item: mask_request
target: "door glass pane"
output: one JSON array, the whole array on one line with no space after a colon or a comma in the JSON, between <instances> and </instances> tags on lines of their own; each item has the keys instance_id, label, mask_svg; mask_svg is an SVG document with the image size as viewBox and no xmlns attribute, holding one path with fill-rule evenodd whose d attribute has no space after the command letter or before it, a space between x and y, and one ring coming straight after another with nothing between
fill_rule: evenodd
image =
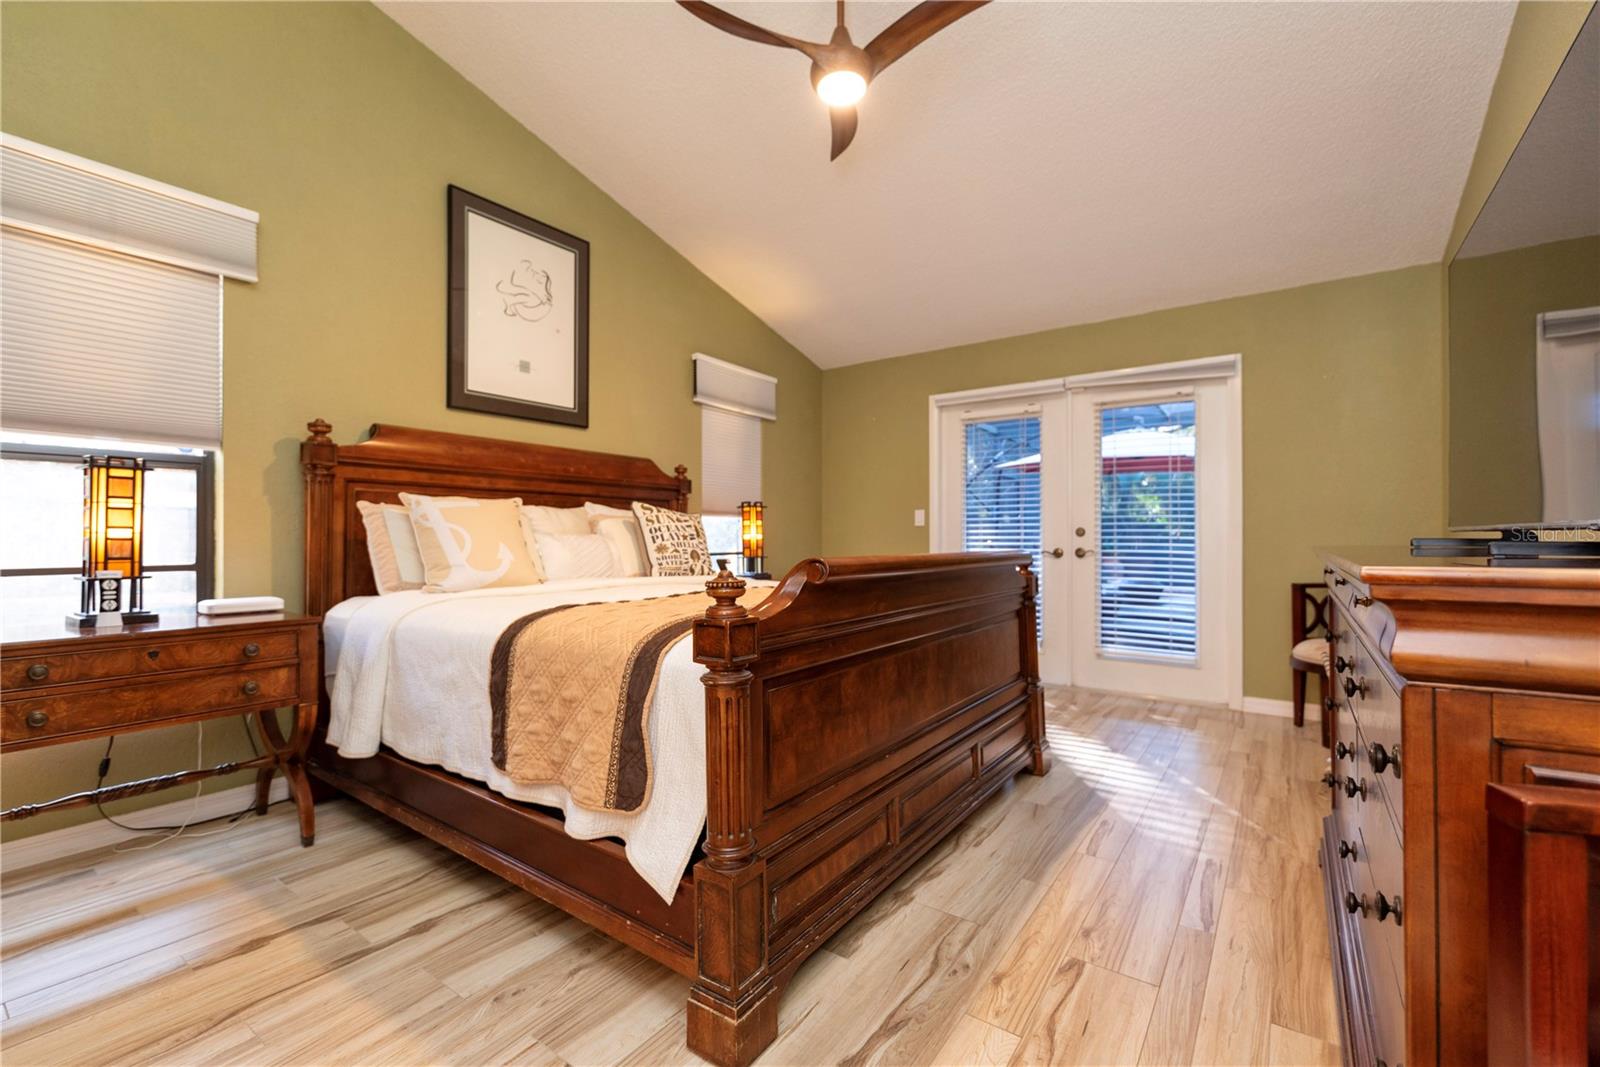
<instances>
[{"instance_id":1,"label":"door glass pane","mask_svg":"<svg viewBox=\"0 0 1600 1067\"><path fill-rule=\"evenodd\" d=\"M1098 598L1098 642L1101 653L1165 662L1197 660L1197 561L1195 485L1196 411L1193 399L1099 407L1097 414L1099 501Z\"/></svg>"},{"instance_id":2,"label":"door glass pane","mask_svg":"<svg viewBox=\"0 0 1600 1067\"><path fill-rule=\"evenodd\" d=\"M143 561L149 565L191 564L196 561L198 471L192 468L151 467L147 471L145 484L144 533Z\"/></svg>"},{"instance_id":3,"label":"door glass pane","mask_svg":"<svg viewBox=\"0 0 1600 1067\"><path fill-rule=\"evenodd\" d=\"M187 612L193 610L197 600L196 571L162 571L148 574L145 579L144 602L145 610L159 612Z\"/></svg>"},{"instance_id":4,"label":"door glass pane","mask_svg":"<svg viewBox=\"0 0 1600 1067\"><path fill-rule=\"evenodd\" d=\"M83 507L84 475L80 463L7 458L0 462L0 490L12 505L0 508L0 567L7 569L80 566L83 552ZM17 501L27 501L26 506L18 506Z\"/></svg>"},{"instance_id":5,"label":"door glass pane","mask_svg":"<svg viewBox=\"0 0 1600 1067\"><path fill-rule=\"evenodd\" d=\"M1033 572L1042 582L1040 489L1041 485L1040 416L1019 417L967 422L963 425L964 505L963 550L968 551L1013 551L1029 553L1033 560ZM1041 596L1039 612L1039 635L1042 640L1044 623Z\"/></svg>"}]
</instances>

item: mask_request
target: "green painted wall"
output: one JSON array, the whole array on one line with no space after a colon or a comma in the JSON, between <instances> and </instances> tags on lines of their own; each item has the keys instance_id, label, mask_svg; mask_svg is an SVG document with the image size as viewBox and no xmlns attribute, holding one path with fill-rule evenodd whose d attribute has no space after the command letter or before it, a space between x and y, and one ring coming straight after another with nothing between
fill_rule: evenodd
<instances>
[{"instance_id":1,"label":"green painted wall","mask_svg":"<svg viewBox=\"0 0 1600 1067\"><path fill-rule=\"evenodd\" d=\"M823 401L823 546L826 554L927 551L927 530L913 526L913 511L928 503L928 396L936 393L1230 353L1241 353L1243 372L1245 693L1253 697L1288 698L1288 584L1319 577L1316 545L1395 543L1442 527L1441 322L1442 267L1424 266L1016 337L825 371Z\"/></svg>"},{"instance_id":2,"label":"green painted wall","mask_svg":"<svg viewBox=\"0 0 1600 1067\"><path fill-rule=\"evenodd\" d=\"M773 562L781 567L818 550L820 373L815 366L486 97L376 9L364 4L4 4L0 9L0 129L259 211L260 284L227 283L221 550L226 594L274 593L299 603L302 571L301 502L297 447L308 418L327 418L341 441L354 441L374 420L650 457L664 467L699 467L699 415L691 400L691 352L708 352L779 376L780 418L766 429L763 476ZM446 188L453 182L591 241L591 427L586 431L445 409ZM5 758L2 801L8 805L91 785L98 746L63 746ZM180 768L194 759L193 728L130 735L117 745L116 778ZM235 757L248 750L231 722L207 729L208 757ZM7 836L38 832L88 817L81 811L6 826ZM147 804L178 799L172 792L144 799Z\"/></svg>"},{"instance_id":3,"label":"green painted wall","mask_svg":"<svg viewBox=\"0 0 1600 1067\"><path fill-rule=\"evenodd\" d=\"M1448 271L1450 358L1448 384L1449 424L1471 430L1449 437L1449 521L1456 526L1517 522L1537 523L1543 513L1537 428L1536 361L1536 318L1539 313L1595 306L1600 300L1600 237L1586 237L1453 261Z\"/></svg>"}]
</instances>

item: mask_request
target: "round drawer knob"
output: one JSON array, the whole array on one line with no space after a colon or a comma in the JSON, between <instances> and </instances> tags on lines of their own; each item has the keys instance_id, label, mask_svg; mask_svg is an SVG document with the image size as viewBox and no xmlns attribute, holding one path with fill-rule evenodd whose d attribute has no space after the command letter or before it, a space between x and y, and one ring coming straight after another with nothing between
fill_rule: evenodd
<instances>
[{"instance_id":1,"label":"round drawer knob","mask_svg":"<svg viewBox=\"0 0 1600 1067\"><path fill-rule=\"evenodd\" d=\"M1364 801L1367 799L1367 787L1364 779L1361 780L1359 784L1352 777L1346 777L1344 787L1347 798L1354 798L1359 795L1360 799Z\"/></svg>"},{"instance_id":2,"label":"round drawer knob","mask_svg":"<svg viewBox=\"0 0 1600 1067\"><path fill-rule=\"evenodd\" d=\"M1367 607L1372 605L1374 599L1370 596L1365 596L1359 595L1354 598L1353 602L1356 606Z\"/></svg>"},{"instance_id":3,"label":"round drawer knob","mask_svg":"<svg viewBox=\"0 0 1600 1067\"><path fill-rule=\"evenodd\" d=\"M41 710L35 710L28 713L25 720L28 726L34 728L40 728L46 725L49 721L49 717L47 713Z\"/></svg>"},{"instance_id":4,"label":"round drawer knob","mask_svg":"<svg viewBox=\"0 0 1600 1067\"><path fill-rule=\"evenodd\" d=\"M1351 914L1360 913L1364 915L1368 912L1369 905L1364 895L1359 897L1353 892L1347 892L1344 901L1347 912Z\"/></svg>"},{"instance_id":5,"label":"round drawer knob","mask_svg":"<svg viewBox=\"0 0 1600 1067\"><path fill-rule=\"evenodd\" d=\"M1356 846L1352 843L1340 840L1338 851L1340 858L1351 859L1355 859L1356 855Z\"/></svg>"},{"instance_id":6,"label":"round drawer knob","mask_svg":"<svg viewBox=\"0 0 1600 1067\"><path fill-rule=\"evenodd\" d=\"M1375 774L1381 774L1392 768L1396 778L1400 774L1398 747L1392 752L1388 751L1381 743L1375 743L1369 746L1369 760L1371 767Z\"/></svg>"},{"instance_id":7,"label":"round drawer knob","mask_svg":"<svg viewBox=\"0 0 1600 1067\"><path fill-rule=\"evenodd\" d=\"M1398 927L1402 923L1401 902L1400 897L1388 898L1380 891L1376 896L1376 909L1378 920L1381 922L1391 918Z\"/></svg>"},{"instance_id":8,"label":"round drawer knob","mask_svg":"<svg viewBox=\"0 0 1600 1067\"><path fill-rule=\"evenodd\" d=\"M1324 774L1322 780L1323 784L1330 788L1337 788L1338 784L1338 778L1330 771Z\"/></svg>"},{"instance_id":9,"label":"round drawer knob","mask_svg":"<svg viewBox=\"0 0 1600 1067\"><path fill-rule=\"evenodd\" d=\"M260 647L258 643L250 642L243 646L243 653L246 658L254 658L260 654Z\"/></svg>"},{"instance_id":10,"label":"round drawer knob","mask_svg":"<svg viewBox=\"0 0 1600 1067\"><path fill-rule=\"evenodd\" d=\"M241 690L246 697L252 697L258 695L260 691L260 686L258 682L254 680L248 680L243 683Z\"/></svg>"},{"instance_id":11,"label":"round drawer knob","mask_svg":"<svg viewBox=\"0 0 1600 1067\"><path fill-rule=\"evenodd\" d=\"M1334 665L1337 673L1345 673L1353 668L1353 661L1347 659L1341 655L1336 656Z\"/></svg>"},{"instance_id":12,"label":"round drawer knob","mask_svg":"<svg viewBox=\"0 0 1600 1067\"><path fill-rule=\"evenodd\" d=\"M45 680L49 675L49 667L45 664L40 663L31 665L27 668L26 675L29 680L36 682Z\"/></svg>"},{"instance_id":13,"label":"round drawer knob","mask_svg":"<svg viewBox=\"0 0 1600 1067\"><path fill-rule=\"evenodd\" d=\"M1346 678L1343 684L1343 689L1347 698L1354 698L1358 694L1364 698L1366 694L1366 686L1364 680L1360 680L1352 678Z\"/></svg>"},{"instance_id":14,"label":"round drawer knob","mask_svg":"<svg viewBox=\"0 0 1600 1067\"><path fill-rule=\"evenodd\" d=\"M1349 757L1354 754L1354 750L1348 746L1342 741L1336 743L1335 750L1336 757L1339 759L1344 759Z\"/></svg>"}]
</instances>

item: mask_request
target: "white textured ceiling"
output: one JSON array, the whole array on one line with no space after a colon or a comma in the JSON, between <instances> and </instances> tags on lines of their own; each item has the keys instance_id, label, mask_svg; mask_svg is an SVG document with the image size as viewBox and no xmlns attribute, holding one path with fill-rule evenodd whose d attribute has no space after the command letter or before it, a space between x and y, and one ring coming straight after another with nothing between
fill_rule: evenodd
<instances>
[{"instance_id":1,"label":"white textured ceiling","mask_svg":"<svg viewBox=\"0 0 1600 1067\"><path fill-rule=\"evenodd\" d=\"M1447 240L1514 9L1513 3L992 3L920 45L869 89L854 145L830 164L826 112L810 89L804 56L726 36L668 2L383 3L384 10L811 358L827 367L1437 260ZM832 27L832 3L728 3L736 14L788 34L823 41ZM850 3L847 22L861 44L907 9L909 3Z\"/></svg>"}]
</instances>

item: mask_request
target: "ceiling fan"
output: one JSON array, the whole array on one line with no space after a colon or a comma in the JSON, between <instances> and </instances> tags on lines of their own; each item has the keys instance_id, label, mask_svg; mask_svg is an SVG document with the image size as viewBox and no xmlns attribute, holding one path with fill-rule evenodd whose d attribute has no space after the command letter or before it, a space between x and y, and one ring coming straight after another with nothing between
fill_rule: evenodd
<instances>
[{"instance_id":1,"label":"ceiling fan","mask_svg":"<svg viewBox=\"0 0 1600 1067\"><path fill-rule=\"evenodd\" d=\"M729 13L704 0L676 0L682 7L714 27L740 38L772 46L796 49L812 60L811 79L816 93L829 106L832 138L830 160L837 158L854 139L858 120L855 105L865 93L869 83L910 50L946 26L984 5L989 0L923 0L861 48L853 43L845 26L844 0L837 0L837 23L827 44L814 43L772 32Z\"/></svg>"}]
</instances>

